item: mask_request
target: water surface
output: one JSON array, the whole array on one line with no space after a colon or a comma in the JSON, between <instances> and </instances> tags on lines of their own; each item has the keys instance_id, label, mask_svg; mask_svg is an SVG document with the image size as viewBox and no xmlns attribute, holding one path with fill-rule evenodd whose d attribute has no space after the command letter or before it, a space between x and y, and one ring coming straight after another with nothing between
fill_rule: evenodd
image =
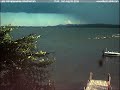
<instances>
[{"instance_id":1,"label":"water surface","mask_svg":"<svg viewBox=\"0 0 120 90\"><path fill-rule=\"evenodd\" d=\"M110 73L112 78L111 84L113 88L113 90L118 90L119 88L119 65L120 65L118 57L114 57L112 58L108 57L103 59L102 54L102 50L106 48L107 48L111 51L119 51L119 38L99 39L87 39L89 38L93 38L101 35L102 36L106 36L110 35L119 34L119 29L117 28L80 28L76 27L71 28L67 27L48 27L44 28L38 27L23 27L13 32L13 34L15 38L19 38L32 33L40 34L42 36L41 37L38 41L38 48L49 52L55 52L54 54L56 58L56 62L54 68L55 68L53 78L55 79L56 83L56 90L80 90L86 85L87 81L89 78L89 73L92 72L93 72L95 80L96 79L100 79L107 80L107 73ZM99 66L99 61L101 60L103 61L103 65L101 66Z\"/></svg>"}]
</instances>

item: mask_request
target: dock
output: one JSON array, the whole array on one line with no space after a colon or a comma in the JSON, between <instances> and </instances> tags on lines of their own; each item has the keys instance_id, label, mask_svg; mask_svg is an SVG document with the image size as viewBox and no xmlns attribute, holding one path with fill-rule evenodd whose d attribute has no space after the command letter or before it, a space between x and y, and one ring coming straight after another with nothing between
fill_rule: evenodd
<instances>
[{"instance_id":1,"label":"dock","mask_svg":"<svg viewBox=\"0 0 120 90\"><path fill-rule=\"evenodd\" d=\"M110 74L108 74L108 80L107 81L105 80L96 80L92 79L93 74L94 73L90 72L90 76L88 81L86 89L85 87L84 90L112 90L112 88L110 84L111 78Z\"/></svg>"}]
</instances>

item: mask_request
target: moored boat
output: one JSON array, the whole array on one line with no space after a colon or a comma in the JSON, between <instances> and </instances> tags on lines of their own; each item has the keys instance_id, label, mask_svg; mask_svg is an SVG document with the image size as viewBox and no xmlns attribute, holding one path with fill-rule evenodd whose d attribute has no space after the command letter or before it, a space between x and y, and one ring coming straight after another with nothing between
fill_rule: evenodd
<instances>
[{"instance_id":1,"label":"moored boat","mask_svg":"<svg viewBox=\"0 0 120 90\"><path fill-rule=\"evenodd\" d=\"M110 52L108 51L103 53L105 54L103 55L108 56L120 56L120 53L116 52Z\"/></svg>"},{"instance_id":2,"label":"moored boat","mask_svg":"<svg viewBox=\"0 0 120 90\"><path fill-rule=\"evenodd\" d=\"M120 56L120 53L118 52L108 51L106 48L106 51L103 51L103 55L106 56Z\"/></svg>"}]
</instances>

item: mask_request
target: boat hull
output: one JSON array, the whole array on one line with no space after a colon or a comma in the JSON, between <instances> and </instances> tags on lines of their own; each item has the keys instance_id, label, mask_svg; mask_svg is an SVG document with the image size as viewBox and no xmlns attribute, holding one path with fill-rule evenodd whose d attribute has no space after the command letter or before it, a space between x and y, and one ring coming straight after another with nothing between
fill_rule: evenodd
<instances>
[{"instance_id":1,"label":"boat hull","mask_svg":"<svg viewBox=\"0 0 120 90\"><path fill-rule=\"evenodd\" d=\"M116 53L104 52L103 55L106 56L120 56L120 53Z\"/></svg>"}]
</instances>

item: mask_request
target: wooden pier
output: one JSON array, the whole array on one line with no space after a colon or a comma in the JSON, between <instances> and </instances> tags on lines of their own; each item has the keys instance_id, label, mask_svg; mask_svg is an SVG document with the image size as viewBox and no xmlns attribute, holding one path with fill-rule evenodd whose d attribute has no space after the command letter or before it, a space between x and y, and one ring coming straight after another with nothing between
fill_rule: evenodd
<instances>
[{"instance_id":1,"label":"wooden pier","mask_svg":"<svg viewBox=\"0 0 120 90\"><path fill-rule=\"evenodd\" d=\"M111 79L111 77L109 73L108 75L108 80L107 81L103 80L96 80L92 79L93 74L94 73L90 72L90 76L88 81L86 89L85 87L84 90L112 90L110 83Z\"/></svg>"}]
</instances>

